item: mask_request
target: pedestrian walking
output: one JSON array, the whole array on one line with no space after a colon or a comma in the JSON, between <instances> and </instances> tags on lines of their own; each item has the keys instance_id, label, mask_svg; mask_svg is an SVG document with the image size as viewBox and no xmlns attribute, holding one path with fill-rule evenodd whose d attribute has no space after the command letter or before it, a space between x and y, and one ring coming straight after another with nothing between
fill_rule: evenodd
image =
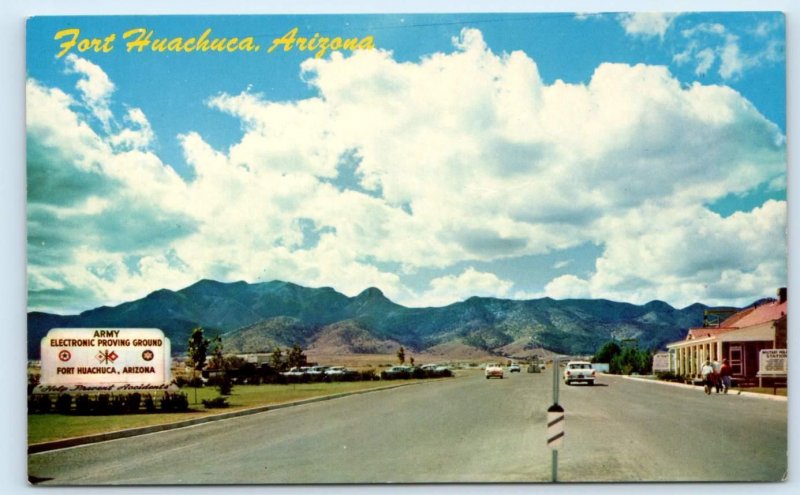
<instances>
[{"instance_id":1,"label":"pedestrian walking","mask_svg":"<svg viewBox=\"0 0 800 495\"><path fill-rule=\"evenodd\" d=\"M719 374L721 379L724 393L728 393L728 391L731 385L731 379L732 369L728 363L727 359L723 359Z\"/></svg>"},{"instance_id":2,"label":"pedestrian walking","mask_svg":"<svg viewBox=\"0 0 800 495\"><path fill-rule=\"evenodd\" d=\"M711 362L707 359L701 368L701 374L704 385L704 390L706 394L710 394L713 384L713 375L714 371Z\"/></svg>"},{"instance_id":3,"label":"pedestrian walking","mask_svg":"<svg viewBox=\"0 0 800 495\"><path fill-rule=\"evenodd\" d=\"M716 393L719 393L722 387L722 382L720 372L721 368L721 364L715 359L712 363L713 372L712 379L715 389Z\"/></svg>"}]
</instances>

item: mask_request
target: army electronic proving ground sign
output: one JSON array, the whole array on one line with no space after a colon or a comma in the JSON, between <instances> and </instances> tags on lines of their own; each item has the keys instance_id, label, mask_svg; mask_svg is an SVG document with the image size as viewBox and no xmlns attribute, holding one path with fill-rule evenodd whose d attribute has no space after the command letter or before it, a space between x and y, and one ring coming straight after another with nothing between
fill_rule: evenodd
<instances>
[{"instance_id":1,"label":"army electronic proving ground sign","mask_svg":"<svg viewBox=\"0 0 800 495\"><path fill-rule=\"evenodd\" d=\"M118 328L51 329L41 342L41 353L42 363L40 392L101 391L167 390L170 380L170 343L160 329Z\"/></svg>"}]
</instances>

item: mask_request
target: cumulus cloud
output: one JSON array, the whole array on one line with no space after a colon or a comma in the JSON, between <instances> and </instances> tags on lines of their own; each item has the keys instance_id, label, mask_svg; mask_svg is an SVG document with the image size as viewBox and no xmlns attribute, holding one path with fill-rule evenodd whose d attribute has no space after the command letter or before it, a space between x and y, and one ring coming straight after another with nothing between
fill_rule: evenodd
<instances>
[{"instance_id":1,"label":"cumulus cloud","mask_svg":"<svg viewBox=\"0 0 800 495\"><path fill-rule=\"evenodd\" d=\"M786 202L771 200L749 212L739 212L724 218L699 206L687 208L664 208L650 205L617 218L607 218L603 223L609 233L605 251L596 263L596 272L586 280L567 274L552 281L544 291L551 297L576 296L613 299L641 303L656 299L665 300L677 305L688 305L699 300L712 304L746 304L752 302L753 295L786 284Z\"/></svg>"},{"instance_id":2,"label":"cumulus cloud","mask_svg":"<svg viewBox=\"0 0 800 495\"><path fill-rule=\"evenodd\" d=\"M673 21L679 14L646 12L637 12L635 13L625 13L618 16L619 21L627 34L632 36L651 37L659 36L662 40Z\"/></svg>"},{"instance_id":3,"label":"cumulus cloud","mask_svg":"<svg viewBox=\"0 0 800 495\"><path fill-rule=\"evenodd\" d=\"M84 102L94 115L107 128L113 116L109 106L110 99L115 87L105 72L98 65L70 53L65 59L67 72L76 73L81 76L76 85Z\"/></svg>"},{"instance_id":4,"label":"cumulus cloud","mask_svg":"<svg viewBox=\"0 0 800 495\"><path fill-rule=\"evenodd\" d=\"M513 286L513 282L501 279L492 273L481 272L469 267L457 276L449 275L433 279L430 283L430 289L419 299L429 305L440 306L457 302L473 296L486 297L507 297L510 290Z\"/></svg>"},{"instance_id":5,"label":"cumulus cloud","mask_svg":"<svg viewBox=\"0 0 800 495\"><path fill-rule=\"evenodd\" d=\"M522 51L494 54L478 30L466 29L456 39L451 53L434 53L416 62L397 62L389 52L377 50L303 61L302 78L317 94L303 100L276 102L259 93L219 94L207 100L209 107L242 121L243 137L228 149L216 149L196 131L178 137L187 164L194 171L191 181L180 177L151 150L156 138L143 111L131 107L113 132L94 133L67 92L28 81L30 279L32 307L63 306L64 293L73 294L72 307L90 301L121 302L162 287L178 288L200 278L253 281L283 279L314 286L329 285L353 296L368 286L377 286L397 302L419 305L445 304L471 295L512 296L513 282L470 267L458 275L440 275L458 264L551 253L590 242L605 248L592 277L583 279L567 274L552 281L544 291L554 297L602 296L625 300L722 298L725 281L774 283L782 266L760 248L783 243L781 203L722 219L706 207L720 198L785 179L785 141L781 131L736 91L725 86L682 85L665 67L601 63L587 83L542 82L536 63ZM421 270L442 270L426 289L411 290L402 279ZM82 104L94 113L114 85L88 99L89 89L79 89ZM68 63L101 80L95 70L72 58ZM704 255L674 255L700 242ZM359 184L349 189L337 181L347 172ZM710 238L724 244L726 250L712 249ZM750 222L768 222L769 228L754 228Z\"/></svg>"}]
</instances>

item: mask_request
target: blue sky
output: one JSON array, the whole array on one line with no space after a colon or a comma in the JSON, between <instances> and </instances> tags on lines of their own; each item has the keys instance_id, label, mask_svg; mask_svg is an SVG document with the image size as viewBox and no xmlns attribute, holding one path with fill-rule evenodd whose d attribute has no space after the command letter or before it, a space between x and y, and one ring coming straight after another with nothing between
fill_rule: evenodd
<instances>
[{"instance_id":1,"label":"blue sky","mask_svg":"<svg viewBox=\"0 0 800 495\"><path fill-rule=\"evenodd\" d=\"M710 14L501 14L167 17L39 17L29 21L27 33L28 185L28 265L29 309L66 313L138 298L160 288L180 289L202 278L255 282L279 279L310 286L331 286L351 296L374 285L395 301L412 306L443 305L475 295L525 299L539 297L594 297L642 303L658 298L679 307L699 301L709 304L746 304L786 284L786 86L783 15L774 13L714 13ZM209 27L217 37L252 36L261 49L254 53L127 53L120 38L111 53L72 52L57 59L56 31L77 26L84 36L101 38L139 26L154 30L154 37L196 37ZM296 26L300 36L374 37L375 50L330 52L318 59L298 49L265 53L271 43Z\"/></svg>"}]
</instances>

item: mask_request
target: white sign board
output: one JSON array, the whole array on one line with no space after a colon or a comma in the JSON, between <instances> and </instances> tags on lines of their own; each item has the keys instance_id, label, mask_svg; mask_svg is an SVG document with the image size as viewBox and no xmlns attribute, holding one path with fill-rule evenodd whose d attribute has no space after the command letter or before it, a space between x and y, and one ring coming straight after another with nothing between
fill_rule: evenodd
<instances>
[{"instance_id":1,"label":"white sign board","mask_svg":"<svg viewBox=\"0 0 800 495\"><path fill-rule=\"evenodd\" d=\"M45 393L52 392L167 390L170 382L170 343L160 329L119 328L65 328L50 330L41 342L41 383L36 391Z\"/></svg>"},{"instance_id":2,"label":"white sign board","mask_svg":"<svg viewBox=\"0 0 800 495\"><path fill-rule=\"evenodd\" d=\"M666 372L670 371L670 357L668 353L657 353L653 355L652 362L652 372Z\"/></svg>"},{"instance_id":3,"label":"white sign board","mask_svg":"<svg viewBox=\"0 0 800 495\"><path fill-rule=\"evenodd\" d=\"M787 372L788 357L786 349L764 349L760 351L759 362L759 376L767 376L771 375L780 376L785 376Z\"/></svg>"}]
</instances>

